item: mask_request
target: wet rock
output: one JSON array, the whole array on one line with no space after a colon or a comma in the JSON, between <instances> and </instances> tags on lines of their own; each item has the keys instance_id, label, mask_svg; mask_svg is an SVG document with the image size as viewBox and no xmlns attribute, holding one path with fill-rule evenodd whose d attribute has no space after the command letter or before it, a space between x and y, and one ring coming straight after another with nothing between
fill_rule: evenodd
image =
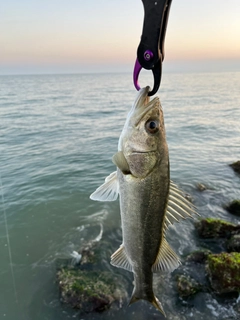
<instances>
[{"instance_id":1,"label":"wet rock","mask_svg":"<svg viewBox=\"0 0 240 320\"><path fill-rule=\"evenodd\" d=\"M106 260L108 260L111 252L112 252L113 241L109 241L108 237L112 236L105 233L102 238L102 229L99 236L94 240L83 243L78 251L73 251L68 259L56 259L57 276L57 280L59 287L61 303L62 302L75 309L79 309L81 313L100 312L105 310L112 306L115 310L122 306L123 300L128 299L127 291L129 288L129 282L121 273L115 272L113 273L106 268ZM113 246L118 246L115 242ZM116 230L112 231L116 233Z\"/></svg>"},{"instance_id":2,"label":"wet rock","mask_svg":"<svg viewBox=\"0 0 240 320\"><path fill-rule=\"evenodd\" d=\"M235 172L240 174L240 161L237 161L229 165L231 168L232 166L232 168Z\"/></svg>"},{"instance_id":3,"label":"wet rock","mask_svg":"<svg viewBox=\"0 0 240 320\"><path fill-rule=\"evenodd\" d=\"M99 249L96 244L92 245L88 245L84 246L80 251L79 249L79 253L81 256L80 265L90 264L95 263L99 260Z\"/></svg>"},{"instance_id":4,"label":"wet rock","mask_svg":"<svg viewBox=\"0 0 240 320\"><path fill-rule=\"evenodd\" d=\"M190 253L186 258L185 261L188 262L201 263L201 264L205 263L207 259L209 254L211 254L211 251L207 249L201 249Z\"/></svg>"},{"instance_id":5,"label":"wet rock","mask_svg":"<svg viewBox=\"0 0 240 320\"><path fill-rule=\"evenodd\" d=\"M236 302L233 306L233 310L234 309L236 313L240 315L240 297L239 299L240 295L239 294L239 296Z\"/></svg>"},{"instance_id":6,"label":"wet rock","mask_svg":"<svg viewBox=\"0 0 240 320\"><path fill-rule=\"evenodd\" d=\"M199 221L195 224L199 237L204 238L211 238L228 237L235 232L240 232L240 226L228 222L224 220L212 218L206 218L208 219L203 219Z\"/></svg>"},{"instance_id":7,"label":"wet rock","mask_svg":"<svg viewBox=\"0 0 240 320\"><path fill-rule=\"evenodd\" d=\"M179 320L180 318L179 319L179 314L177 315L173 315L171 314L167 316L167 319L170 320ZM187 320L187 319L182 313L181 316L181 320Z\"/></svg>"},{"instance_id":8,"label":"wet rock","mask_svg":"<svg viewBox=\"0 0 240 320\"><path fill-rule=\"evenodd\" d=\"M69 305L73 308L79 309L82 313L97 312L103 311L109 308L113 302L118 302L120 307L122 303L122 300L127 297L127 293L125 289L126 283L122 277L114 275L109 272L85 271L78 269L72 270L65 268L58 271L57 275L60 291L61 301Z\"/></svg>"},{"instance_id":9,"label":"wet rock","mask_svg":"<svg viewBox=\"0 0 240 320\"><path fill-rule=\"evenodd\" d=\"M230 252L240 252L240 234L236 234L238 235L233 235L227 242L227 251Z\"/></svg>"},{"instance_id":10,"label":"wet rock","mask_svg":"<svg viewBox=\"0 0 240 320\"><path fill-rule=\"evenodd\" d=\"M208 257L207 265L206 269L211 286L214 291L219 294L227 293L238 292L240 287L240 253L233 252L233 253L210 254Z\"/></svg>"},{"instance_id":11,"label":"wet rock","mask_svg":"<svg viewBox=\"0 0 240 320\"><path fill-rule=\"evenodd\" d=\"M191 203L193 203L194 199L193 198L190 194L184 194L184 197Z\"/></svg>"},{"instance_id":12,"label":"wet rock","mask_svg":"<svg viewBox=\"0 0 240 320\"><path fill-rule=\"evenodd\" d=\"M234 200L225 207L226 210L232 214L236 215L240 217L240 200L236 199L238 200Z\"/></svg>"},{"instance_id":13,"label":"wet rock","mask_svg":"<svg viewBox=\"0 0 240 320\"><path fill-rule=\"evenodd\" d=\"M185 298L192 296L201 290L201 285L192 278L189 276L183 275L181 275L177 277L177 289L180 297Z\"/></svg>"},{"instance_id":14,"label":"wet rock","mask_svg":"<svg viewBox=\"0 0 240 320\"><path fill-rule=\"evenodd\" d=\"M198 183L196 187L197 187L198 190L202 192L203 191L207 190L207 188L204 184L200 183Z\"/></svg>"},{"instance_id":15,"label":"wet rock","mask_svg":"<svg viewBox=\"0 0 240 320\"><path fill-rule=\"evenodd\" d=\"M56 259L55 264L56 262L56 269L59 270L63 268L73 269L75 268L79 268L89 270L91 270L96 267L99 268L101 264L101 260L103 259L101 250L101 245L102 245L106 245L104 241L102 241L100 246L100 242L91 242L84 244L80 250L71 252L69 255L69 258L60 258Z\"/></svg>"}]
</instances>

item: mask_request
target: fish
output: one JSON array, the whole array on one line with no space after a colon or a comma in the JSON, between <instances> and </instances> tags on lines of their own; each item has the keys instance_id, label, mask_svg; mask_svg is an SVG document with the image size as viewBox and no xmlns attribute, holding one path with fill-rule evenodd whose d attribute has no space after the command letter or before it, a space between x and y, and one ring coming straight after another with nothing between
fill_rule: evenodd
<instances>
[{"instance_id":1,"label":"fish","mask_svg":"<svg viewBox=\"0 0 240 320\"><path fill-rule=\"evenodd\" d=\"M196 213L195 207L184 197L184 193L170 180L169 155L165 129L163 110L158 96L150 100L148 94L150 87L145 87L140 90L128 115L118 142L118 152L111 158L117 169L106 178L104 183L91 194L90 199L97 201L115 201L119 196L122 232L122 245L112 254L110 263L114 266L133 272L134 278L134 288L129 305L141 299L148 301L166 317L162 305L153 292L153 273L171 272L181 264L180 259L167 242L166 233L169 226Z\"/></svg>"}]
</instances>

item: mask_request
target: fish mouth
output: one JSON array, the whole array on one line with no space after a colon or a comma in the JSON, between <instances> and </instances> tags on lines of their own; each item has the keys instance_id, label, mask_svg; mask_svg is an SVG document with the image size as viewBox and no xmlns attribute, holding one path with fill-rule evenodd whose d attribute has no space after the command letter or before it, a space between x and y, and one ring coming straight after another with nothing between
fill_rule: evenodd
<instances>
[{"instance_id":1,"label":"fish mouth","mask_svg":"<svg viewBox=\"0 0 240 320\"><path fill-rule=\"evenodd\" d=\"M136 107L135 111L135 115L136 119L134 123L135 126L139 126L138 125L145 115L152 109L157 108L155 107L159 108L160 104L160 101L158 97L156 97L152 100L147 102L149 103L145 104L141 105L143 106Z\"/></svg>"},{"instance_id":2,"label":"fish mouth","mask_svg":"<svg viewBox=\"0 0 240 320\"><path fill-rule=\"evenodd\" d=\"M150 91L150 87L148 86L146 87L145 87L141 89L140 90L138 95L134 103L135 106L137 107L142 105L145 104L145 105L148 104L148 103L150 99L149 95L148 97L148 92Z\"/></svg>"}]
</instances>

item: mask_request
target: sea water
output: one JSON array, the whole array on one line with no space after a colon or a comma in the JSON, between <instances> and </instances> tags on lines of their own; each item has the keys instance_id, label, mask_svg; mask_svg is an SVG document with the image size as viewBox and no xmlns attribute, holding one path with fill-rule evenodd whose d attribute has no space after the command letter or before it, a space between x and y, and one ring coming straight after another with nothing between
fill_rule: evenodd
<instances>
[{"instance_id":1,"label":"sea water","mask_svg":"<svg viewBox=\"0 0 240 320\"><path fill-rule=\"evenodd\" d=\"M91 314L82 316L59 302L59 291L56 280L56 260L60 258L70 258L72 252L80 249L83 242L92 240L99 235L99 224L103 225L104 233L120 227L119 202L105 203L90 201L89 196L115 168L110 158L117 150L118 139L127 115L136 95L130 74L80 74L72 75L0 76L0 172L1 184L0 223L0 319L49 320L74 318L83 319L112 319L113 315L111 311L100 314ZM240 198L240 179L228 165L240 159L240 73L232 73L164 74L159 94L163 108L170 156L171 179L192 197L200 216L222 218L238 224L237 218L230 215L223 209L223 205L236 198ZM214 297L208 294L201 294L192 305L183 305L165 281L163 295L158 297L169 317L173 319L235 319L239 316L232 308L221 305ZM168 240L174 249L181 257L198 248L198 243L193 221L187 220L171 228L168 233ZM126 300L123 306L114 316L115 319L160 319L161 315L154 310L150 304L140 302L128 308ZM199 182L205 184L209 189L201 194L196 187ZM147 75L142 75L141 84L146 85L153 81ZM116 234L117 241L121 243L120 234ZM108 267L114 273L119 269ZM108 256L105 265L109 264Z\"/></svg>"}]
</instances>

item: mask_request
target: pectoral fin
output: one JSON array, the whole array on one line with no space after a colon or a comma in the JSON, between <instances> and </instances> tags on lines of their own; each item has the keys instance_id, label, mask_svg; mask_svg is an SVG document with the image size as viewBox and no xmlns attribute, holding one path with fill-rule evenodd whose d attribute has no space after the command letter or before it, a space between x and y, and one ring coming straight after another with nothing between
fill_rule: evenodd
<instances>
[{"instance_id":1,"label":"pectoral fin","mask_svg":"<svg viewBox=\"0 0 240 320\"><path fill-rule=\"evenodd\" d=\"M126 159L122 151L120 151L116 153L112 158L113 163L124 173L122 174L128 174L130 173L130 169Z\"/></svg>"},{"instance_id":2,"label":"pectoral fin","mask_svg":"<svg viewBox=\"0 0 240 320\"><path fill-rule=\"evenodd\" d=\"M94 192L90 195L90 199L98 201L113 201L117 199L119 191L119 185L117 177L117 171L116 171L112 173L105 179L105 183L98 187L95 192Z\"/></svg>"}]
</instances>

